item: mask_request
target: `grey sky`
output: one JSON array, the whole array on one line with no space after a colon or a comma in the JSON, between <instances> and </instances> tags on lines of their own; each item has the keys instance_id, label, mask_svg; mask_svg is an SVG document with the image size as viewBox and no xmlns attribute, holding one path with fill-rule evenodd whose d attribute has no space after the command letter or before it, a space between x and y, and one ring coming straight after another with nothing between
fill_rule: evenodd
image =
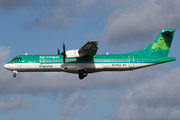
<instances>
[{"instance_id":1,"label":"grey sky","mask_svg":"<svg viewBox=\"0 0 180 120\"><path fill-rule=\"evenodd\" d=\"M120 106L116 116L118 119L129 120L138 120L136 119L142 120L147 119L145 120L159 119L157 118L172 120L176 119L175 120L180 118L179 111L180 113L180 100L179 93L180 89L179 84L179 75L180 69L179 68L175 69L170 72L165 73L160 71L156 74L159 74L153 79L146 80L134 85L130 88L128 89L127 93L122 96L120 100Z\"/></svg>"},{"instance_id":2,"label":"grey sky","mask_svg":"<svg viewBox=\"0 0 180 120\"><path fill-rule=\"evenodd\" d=\"M36 105L35 102L31 101L28 100L20 96L16 95L16 96L4 98L0 100L0 112L5 112L14 110L25 109L31 108L35 106Z\"/></svg>"}]
</instances>

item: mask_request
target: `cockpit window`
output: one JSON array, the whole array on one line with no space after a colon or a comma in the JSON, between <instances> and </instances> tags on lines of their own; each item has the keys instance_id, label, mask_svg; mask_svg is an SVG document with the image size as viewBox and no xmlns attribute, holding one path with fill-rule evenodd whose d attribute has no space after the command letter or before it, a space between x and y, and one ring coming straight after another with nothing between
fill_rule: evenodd
<instances>
[{"instance_id":1,"label":"cockpit window","mask_svg":"<svg viewBox=\"0 0 180 120\"><path fill-rule=\"evenodd\" d=\"M13 61L17 58L13 58L12 61Z\"/></svg>"},{"instance_id":2,"label":"cockpit window","mask_svg":"<svg viewBox=\"0 0 180 120\"><path fill-rule=\"evenodd\" d=\"M22 60L22 58L18 57L20 58L16 57L11 60L13 61L18 60Z\"/></svg>"}]
</instances>

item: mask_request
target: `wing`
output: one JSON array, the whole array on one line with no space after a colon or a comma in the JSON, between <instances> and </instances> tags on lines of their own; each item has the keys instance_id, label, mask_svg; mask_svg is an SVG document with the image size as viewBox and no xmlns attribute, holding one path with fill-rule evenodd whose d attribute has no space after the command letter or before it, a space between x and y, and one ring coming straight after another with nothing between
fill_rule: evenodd
<instances>
[{"instance_id":1,"label":"wing","mask_svg":"<svg viewBox=\"0 0 180 120\"><path fill-rule=\"evenodd\" d=\"M95 55L98 49L97 45L100 43L97 41L88 41L83 47L78 50L78 51L80 55L81 57L81 55L91 57Z\"/></svg>"},{"instance_id":2,"label":"wing","mask_svg":"<svg viewBox=\"0 0 180 120\"><path fill-rule=\"evenodd\" d=\"M97 45L100 43L97 41L88 41L83 47L78 50L72 50L66 51L66 56L67 58L80 57L86 56L91 57L95 55L98 49Z\"/></svg>"}]
</instances>

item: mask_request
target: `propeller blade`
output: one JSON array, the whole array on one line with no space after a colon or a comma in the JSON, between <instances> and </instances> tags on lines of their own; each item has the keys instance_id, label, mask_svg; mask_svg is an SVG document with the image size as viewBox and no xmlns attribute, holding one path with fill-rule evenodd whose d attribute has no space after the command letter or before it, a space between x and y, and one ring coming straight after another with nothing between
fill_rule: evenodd
<instances>
[{"instance_id":1,"label":"propeller blade","mask_svg":"<svg viewBox=\"0 0 180 120\"><path fill-rule=\"evenodd\" d=\"M63 62L65 63L66 52L65 49L65 44L63 42Z\"/></svg>"},{"instance_id":2,"label":"propeller blade","mask_svg":"<svg viewBox=\"0 0 180 120\"><path fill-rule=\"evenodd\" d=\"M60 49L58 47L58 55L60 55Z\"/></svg>"},{"instance_id":3,"label":"propeller blade","mask_svg":"<svg viewBox=\"0 0 180 120\"><path fill-rule=\"evenodd\" d=\"M63 51L65 54L65 44L63 42Z\"/></svg>"},{"instance_id":4,"label":"propeller blade","mask_svg":"<svg viewBox=\"0 0 180 120\"><path fill-rule=\"evenodd\" d=\"M65 44L63 42L63 52L60 54L63 55L65 54Z\"/></svg>"},{"instance_id":5,"label":"propeller blade","mask_svg":"<svg viewBox=\"0 0 180 120\"><path fill-rule=\"evenodd\" d=\"M65 64L65 56L63 56L63 61Z\"/></svg>"}]
</instances>

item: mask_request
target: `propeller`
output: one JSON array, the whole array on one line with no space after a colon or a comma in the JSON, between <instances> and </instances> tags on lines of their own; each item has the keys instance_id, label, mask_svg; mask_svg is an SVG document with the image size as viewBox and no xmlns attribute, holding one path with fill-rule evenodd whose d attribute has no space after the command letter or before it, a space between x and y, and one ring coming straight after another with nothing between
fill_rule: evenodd
<instances>
[{"instance_id":1,"label":"propeller","mask_svg":"<svg viewBox=\"0 0 180 120\"><path fill-rule=\"evenodd\" d=\"M58 55L60 55L60 49L58 47Z\"/></svg>"},{"instance_id":2,"label":"propeller","mask_svg":"<svg viewBox=\"0 0 180 120\"><path fill-rule=\"evenodd\" d=\"M66 52L65 49L65 44L63 42L63 52L60 54L63 55L63 62L65 63Z\"/></svg>"}]
</instances>

